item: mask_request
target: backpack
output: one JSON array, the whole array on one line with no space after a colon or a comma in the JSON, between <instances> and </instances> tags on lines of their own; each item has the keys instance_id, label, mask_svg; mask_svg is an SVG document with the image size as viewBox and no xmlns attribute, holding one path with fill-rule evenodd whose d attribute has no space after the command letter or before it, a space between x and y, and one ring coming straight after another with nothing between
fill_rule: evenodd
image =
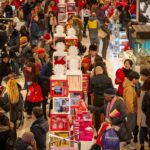
<instances>
[{"instance_id":1,"label":"backpack","mask_svg":"<svg viewBox=\"0 0 150 150\"><path fill-rule=\"evenodd\" d=\"M111 128L107 130L103 133L102 138L102 149L105 150L109 150L107 149L114 150L120 150L120 141L115 130L116 129Z\"/></svg>"},{"instance_id":2,"label":"backpack","mask_svg":"<svg viewBox=\"0 0 150 150\"><path fill-rule=\"evenodd\" d=\"M91 20L93 21L89 20L88 23L88 28L91 29L97 29L98 24L97 21L98 20Z\"/></svg>"},{"instance_id":3,"label":"backpack","mask_svg":"<svg viewBox=\"0 0 150 150\"><path fill-rule=\"evenodd\" d=\"M40 85L37 83L32 83L32 84L28 86L27 95L27 101L32 102L32 103L39 102L43 101L43 97Z\"/></svg>"}]
</instances>

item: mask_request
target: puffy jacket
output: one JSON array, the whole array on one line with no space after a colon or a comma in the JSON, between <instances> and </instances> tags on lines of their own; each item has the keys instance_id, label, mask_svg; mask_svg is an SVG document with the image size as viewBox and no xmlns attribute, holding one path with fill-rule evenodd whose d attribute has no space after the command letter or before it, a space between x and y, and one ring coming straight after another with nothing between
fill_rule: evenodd
<instances>
[{"instance_id":1,"label":"puffy jacket","mask_svg":"<svg viewBox=\"0 0 150 150\"><path fill-rule=\"evenodd\" d=\"M127 113L132 113L137 112L137 95L135 90L135 86L131 81L126 78L125 79L123 85L123 89L124 87L123 92L123 97L125 102L126 110L127 108Z\"/></svg>"}]
</instances>

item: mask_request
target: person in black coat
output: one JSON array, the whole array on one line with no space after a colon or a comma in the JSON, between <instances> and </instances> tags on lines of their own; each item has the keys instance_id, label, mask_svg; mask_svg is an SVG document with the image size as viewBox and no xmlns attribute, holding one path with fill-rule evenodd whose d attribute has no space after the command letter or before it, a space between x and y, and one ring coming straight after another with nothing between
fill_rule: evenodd
<instances>
[{"instance_id":1,"label":"person in black coat","mask_svg":"<svg viewBox=\"0 0 150 150\"><path fill-rule=\"evenodd\" d=\"M10 66L9 59L9 55L5 53L2 55L2 63L0 65L0 85L1 83L3 78L7 76L12 73L11 64Z\"/></svg>"},{"instance_id":2,"label":"person in black coat","mask_svg":"<svg viewBox=\"0 0 150 150\"><path fill-rule=\"evenodd\" d=\"M47 119L46 110L47 100L48 94L50 91L50 77L52 76L53 72L52 68L52 64L53 63L49 62L48 63L42 66L42 69L40 75L40 83L42 91L42 92L44 99L42 102L42 107L45 119Z\"/></svg>"},{"instance_id":3,"label":"person in black coat","mask_svg":"<svg viewBox=\"0 0 150 150\"><path fill-rule=\"evenodd\" d=\"M1 48L4 52L5 48L5 44L7 43L8 38L7 31L5 29L6 27L2 24L0 22L0 50Z\"/></svg>"},{"instance_id":4,"label":"person in black coat","mask_svg":"<svg viewBox=\"0 0 150 150\"><path fill-rule=\"evenodd\" d=\"M93 105L99 107L103 106L104 104L104 91L109 88L113 88L112 80L106 75L104 73L105 67L104 69L102 64L101 66L97 66L95 69L95 72L96 76L95 76L91 79L90 86L90 90L92 94L93 92L94 96L94 101ZM95 128L97 132L98 132L100 125L100 116L96 114L95 115Z\"/></svg>"},{"instance_id":5,"label":"person in black coat","mask_svg":"<svg viewBox=\"0 0 150 150\"><path fill-rule=\"evenodd\" d=\"M33 110L33 119L35 119L35 120L32 125L30 129L31 131L34 135L35 140L37 144L37 150L46 150L46 135L49 129L48 123L44 118L43 112L41 108L39 107L34 107Z\"/></svg>"},{"instance_id":6,"label":"person in black coat","mask_svg":"<svg viewBox=\"0 0 150 150\"><path fill-rule=\"evenodd\" d=\"M150 79L149 77L144 83L143 86L145 91L146 91L144 96L143 99L142 106L142 110L146 116L146 123L148 127L148 133L150 137ZM149 139L149 148L150 146L150 138Z\"/></svg>"}]
</instances>

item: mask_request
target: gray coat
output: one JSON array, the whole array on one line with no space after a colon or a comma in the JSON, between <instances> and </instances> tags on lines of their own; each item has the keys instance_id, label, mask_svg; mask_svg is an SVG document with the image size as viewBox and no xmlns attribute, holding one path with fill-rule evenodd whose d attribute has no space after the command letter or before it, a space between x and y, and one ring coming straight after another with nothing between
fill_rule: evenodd
<instances>
[{"instance_id":1,"label":"gray coat","mask_svg":"<svg viewBox=\"0 0 150 150\"><path fill-rule=\"evenodd\" d=\"M112 107L110 111L110 113L114 111L115 109L119 111L121 115L119 116L121 117L117 117L111 118L110 117L112 125L120 127L119 131L117 131L118 136L119 136L120 141L127 141L131 140L131 137L132 139L131 133L128 128L126 121L126 111L124 101L120 98L118 97L116 101ZM89 109L93 111L98 114L102 113L102 112L106 113L107 104L105 104L105 105L101 107L89 106Z\"/></svg>"}]
</instances>

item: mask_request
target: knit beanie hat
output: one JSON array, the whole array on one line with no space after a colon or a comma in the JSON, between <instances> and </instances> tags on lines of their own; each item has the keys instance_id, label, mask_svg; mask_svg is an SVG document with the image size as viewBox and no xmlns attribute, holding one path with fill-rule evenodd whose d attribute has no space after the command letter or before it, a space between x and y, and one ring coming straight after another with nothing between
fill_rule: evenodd
<instances>
[{"instance_id":1,"label":"knit beanie hat","mask_svg":"<svg viewBox=\"0 0 150 150\"><path fill-rule=\"evenodd\" d=\"M47 51L43 48L38 48L37 51L38 56L39 55L45 53Z\"/></svg>"},{"instance_id":2,"label":"knit beanie hat","mask_svg":"<svg viewBox=\"0 0 150 150\"><path fill-rule=\"evenodd\" d=\"M21 38L20 36L20 45L22 45L28 42L28 38L26 36L22 36Z\"/></svg>"},{"instance_id":3,"label":"knit beanie hat","mask_svg":"<svg viewBox=\"0 0 150 150\"><path fill-rule=\"evenodd\" d=\"M113 88L108 88L110 89L106 89L104 92L104 96L107 96L112 97L116 95L116 90Z\"/></svg>"},{"instance_id":4,"label":"knit beanie hat","mask_svg":"<svg viewBox=\"0 0 150 150\"><path fill-rule=\"evenodd\" d=\"M98 45L92 44L89 46L89 50L92 51L97 51L97 46Z\"/></svg>"}]
</instances>

